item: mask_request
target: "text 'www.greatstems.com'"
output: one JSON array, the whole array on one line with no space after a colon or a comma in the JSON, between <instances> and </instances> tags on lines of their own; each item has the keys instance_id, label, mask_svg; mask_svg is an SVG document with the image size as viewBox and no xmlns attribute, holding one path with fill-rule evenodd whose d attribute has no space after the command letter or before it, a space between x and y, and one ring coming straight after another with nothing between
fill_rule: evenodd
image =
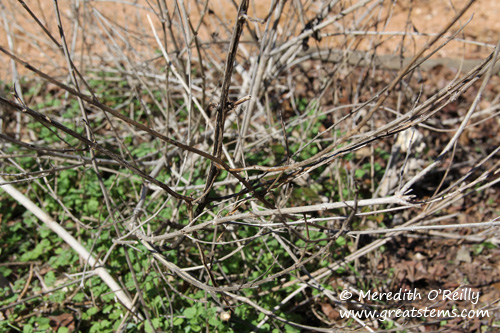
<instances>
[{"instance_id":1,"label":"text 'www.greatstems.com'","mask_svg":"<svg viewBox=\"0 0 500 333\"><path fill-rule=\"evenodd\" d=\"M376 319L382 321L389 319L399 318L403 317L408 318L468 318L470 319L475 318L479 318L490 317L488 310L469 310L465 309L461 310L457 309L440 310L436 309L430 309L426 307L421 309L414 308L405 310L399 309L385 309L380 311L372 310L352 310L340 311L341 318Z\"/></svg>"}]
</instances>

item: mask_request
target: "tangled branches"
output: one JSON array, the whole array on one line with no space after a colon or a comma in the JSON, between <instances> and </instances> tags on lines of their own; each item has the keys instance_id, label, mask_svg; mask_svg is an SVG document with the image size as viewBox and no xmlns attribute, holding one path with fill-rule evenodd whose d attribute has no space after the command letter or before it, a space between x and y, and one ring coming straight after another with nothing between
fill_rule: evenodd
<instances>
[{"instance_id":1,"label":"tangled branches","mask_svg":"<svg viewBox=\"0 0 500 333\"><path fill-rule=\"evenodd\" d=\"M188 300L195 298L233 323L258 318L253 329L263 328L269 319L303 329L326 331L340 325L314 312L317 323L311 326L292 319L283 309L300 307L324 298L342 310L346 306L328 286L332 279L353 262L358 264L398 235L410 231L444 228L432 219L459 200L497 184L498 141L465 162L466 173L452 173L458 142L465 132L499 115L498 95L486 109L478 105L497 70L498 46L485 59L470 64L466 72L457 71L455 77L429 93L417 77L428 76L430 57L453 40L459 40L466 25L458 24L474 1L470 1L434 35L395 32L399 43L384 39L383 23L390 21L394 5L378 1L339 2L275 1L266 8L242 0L238 8L216 8L207 1L120 4L123 12L110 13L99 1L73 2L62 10L56 0L53 12L38 12L23 1L9 3L9 9L31 22L26 30L3 17L9 36L25 33L51 61L41 62L14 51L12 43L0 46L0 52L12 62L14 85L10 87L11 96L2 96L2 186L10 194L16 185L26 186L26 196L18 193L16 199L29 209L33 199L51 215L35 214L76 249L81 241L92 246L77 251L90 266L77 271L100 274L129 311L120 324L148 322L151 327L158 327L154 320L165 309L171 326ZM444 122L442 114L471 88L476 93L466 112ZM439 145L420 135L421 131L450 133ZM103 266L131 276L128 284L103 272ZM24 68L39 77L20 85L17 72ZM446 170L438 184L430 185L427 177L444 165ZM87 231L77 239L69 235L74 225ZM236 309L244 303L255 313L247 317ZM399 56L389 56L378 51L384 47L398 50ZM475 227L489 227L498 224L492 219ZM370 324L356 318L357 325L370 330ZM408 42L420 45L415 52L408 52ZM126 268L115 266L117 257L123 257ZM275 301L267 304L266 295L272 295ZM41 16L53 13L53 22ZM53 218L69 230L56 227ZM53 105L43 104L49 94ZM156 295L163 305L153 305ZM460 228L450 220L449 228ZM145 288L148 282L157 289Z\"/></svg>"}]
</instances>

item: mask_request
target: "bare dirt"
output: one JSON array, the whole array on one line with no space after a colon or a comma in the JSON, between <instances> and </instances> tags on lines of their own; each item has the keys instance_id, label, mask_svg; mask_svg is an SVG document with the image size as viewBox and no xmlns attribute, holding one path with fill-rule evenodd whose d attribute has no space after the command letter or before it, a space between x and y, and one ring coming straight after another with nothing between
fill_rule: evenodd
<instances>
[{"instance_id":1,"label":"bare dirt","mask_svg":"<svg viewBox=\"0 0 500 333\"><path fill-rule=\"evenodd\" d=\"M446 1L414 1L404 0L392 5L388 1L384 7L376 8L370 15L384 18L385 26L378 25L365 30L384 31L385 35L379 36L377 54L403 54L411 56L446 25L467 2L466 0ZM134 5L110 1L82 3L76 9L71 2L64 1L59 4L67 40L70 46L75 37L75 53L85 57L106 58L106 48L102 41L85 35L89 28L88 23L75 20L74 11L90 13L95 16L102 15L118 26L135 32L136 41L139 45L144 36L152 37L147 15L151 15L157 28L161 25L146 1L139 1ZM2 24L0 28L0 46L15 52L20 58L45 71L53 71L65 66L64 59L53 43L40 29L25 9L15 0L3 1ZM451 58L480 59L489 54L500 36L500 2L493 0L477 0L465 15L450 31L447 35L457 31L462 24L467 26L456 36L469 42L452 41L444 48L438 51L435 57L442 58ZM28 4L30 9L40 20L57 40L60 40L53 2L49 1L33 1ZM211 1L208 7L212 14L230 23L234 18L236 10L234 4L228 1ZM269 13L269 1L251 1L249 13L250 18L264 19ZM3 53L0 57L0 80L10 81L12 70L12 64ZM338 47L344 39L338 35L322 39L321 47L332 48ZM193 26L198 25L200 8L191 1L187 5L188 11L192 12L190 19ZM303 24L313 17L319 5L313 2L304 8L305 17L301 20ZM200 37L209 33L228 33L217 29L218 24L216 19L210 17L214 30L204 28L200 30ZM360 44L359 49L370 49L374 47L374 41ZM18 65L17 70L22 75L30 75L29 71ZM338 26L333 26L330 31L337 33L342 29ZM391 34L395 32L406 32L412 34L405 36ZM170 11L175 8L173 1L167 1ZM344 1L338 10L351 4ZM347 25L343 29L358 30ZM302 25L297 25L297 33L302 29ZM263 23L251 22L256 25Z\"/></svg>"}]
</instances>

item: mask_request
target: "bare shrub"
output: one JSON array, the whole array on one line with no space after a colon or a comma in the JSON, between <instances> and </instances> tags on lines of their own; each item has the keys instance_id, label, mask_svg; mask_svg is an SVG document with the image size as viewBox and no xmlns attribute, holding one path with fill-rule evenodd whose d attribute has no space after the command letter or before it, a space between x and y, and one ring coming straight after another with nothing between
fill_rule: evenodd
<instances>
[{"instance_id":1,"label":"bare shrub","mask_svg":"<svg viewBox=\"0 0 500 333\"><path fill-rule=\"evenodd\" d=\"M269 5L242 0L237 9L232 3L220 7L207 1L146 2L54 1L53 8L38 8L31 3L7 1L1 5L7 42L0 50L11 66L13 83L0 98L2 109L2 188L59 235L82 256L66 271L84 274L68 276L99 309L101 302L90 296L89 278L96 273L107 283L126 310L119 321L122 328L146 324L159 329L206 323L223 330L243 322L252 324L251 330L281 328L285 325L305 330L324 331L345 326L346 320L330 316L326 302L340 311L352 306L339 298L339 290L359 291L354 272L376 271L381 248L400 234L457 236L437 229L476 230L468 238L482 241L495 237L496 218L488 212L481 221L464 221L446 211L471 197L477 197L498 183L498 138L493 138L477 150L467 135L487 125L494 134L498 129L499 97L486 92L497 72L498 47L480 44L492 54L479 62L430 58L449 43L471 44L463 34L469 18L465 14L473 1L458 9L451 20L437 23L433 35L414 32L409 18L406 31L386 31L396 4L379 1L273 1ZM432 71L441 66L454 68L456 75L441 83L432 81ZM375 329L381 325L375 320L356 318L349 328ZM31 43L38 55L16 53L15 41ZM404 318L386 319L401 328ZM8 13L14 13L23 19L16 22ZM333 283L341 275L343 284ZM378 50L394 50L391 55Z\"/></svg>"}]
</instances>

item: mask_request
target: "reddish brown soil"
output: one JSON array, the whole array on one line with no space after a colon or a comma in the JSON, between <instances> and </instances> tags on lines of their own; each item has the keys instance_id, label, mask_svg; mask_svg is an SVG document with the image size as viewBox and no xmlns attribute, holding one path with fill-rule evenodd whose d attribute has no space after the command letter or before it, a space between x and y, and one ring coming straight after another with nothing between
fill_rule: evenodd
<instances>
[{"instance_id":1,"label":"reddish brown soil","mask_svg":"<svg viewBox=\"0 0 500 333\"><path fill-rule=\"evenodd\" d=\"M445 1L447 0L433 1L429 0L417 1L402 0L391 7L388 1L384 8L373 10L373 18L383 18L387 22L385 28L379 24L375 29L386 32L405 31L431 34L439 32L465 4L466 0ZM8 49L6 26L8 26L13 43L15 53L32 64L47 71L56 70L58 66L65 66L64 60L54 49L47 38L19 2L14 0L4 1L6 17L9 24L2 24L0 28L0 45ZM436 54L437 57L444 57L478 59L490 53L500 34L500 2L496 0L477 0L460 21L449 32L455 32L460 25L467 23L464 31L456 37L489 45L468 44L454 41ZM140 34L151 35L147 17L148 13L152 16L158 29L160 24L145 1L139 1L137 7L110 2L91 2L91 5L116 25L135 30ZM54 36L59 40L53 2L49 1L29 1L30 8ZM210 2L209 7L218 17L229 22L233 20L236 9L230 0ZM401 36L384 35L377 40L383 44L377 49L380 54L392 54L400 52ZM60 8L67 39L71 40L74 25L68 1L60 1ZM405 55L410 56L431 38L426 36L406 36L404 40ZM265 18L269 11L269 1L251 1L249 13L249 17ZM0 55L0 79L11 80L11 64L4 55ZM97 40L86 40L92 45L91 56L103 56L102 42ZM193 14L190 21L196 26L199 20L199 11L192 2L188 1L187 7ZM343 38L331 37L321 43L326 47L337 47ZM305 8L305 23L311 18L317 4L314 3ZM91 12L91 7L81 3L79 12ZM361 44L361 48L372 48L374 39ZM21 75L27 75L28 71L18 65L18 70ZM167 1L171 11L175 8L172 1ZM200 36L207 33L206 29L201 29ZM86 22L78 22L80 27L85 27ZM209 19L216 27L217 20ZM300 31L303 27L299 24L296 29ZM334 31L339 28L332 27L330 31ZM345 2L345 7L351 3ZM78 39L83 39L79 34ZM374 30L373 26L368 30Z\"/></svg>"}]
</instances>

